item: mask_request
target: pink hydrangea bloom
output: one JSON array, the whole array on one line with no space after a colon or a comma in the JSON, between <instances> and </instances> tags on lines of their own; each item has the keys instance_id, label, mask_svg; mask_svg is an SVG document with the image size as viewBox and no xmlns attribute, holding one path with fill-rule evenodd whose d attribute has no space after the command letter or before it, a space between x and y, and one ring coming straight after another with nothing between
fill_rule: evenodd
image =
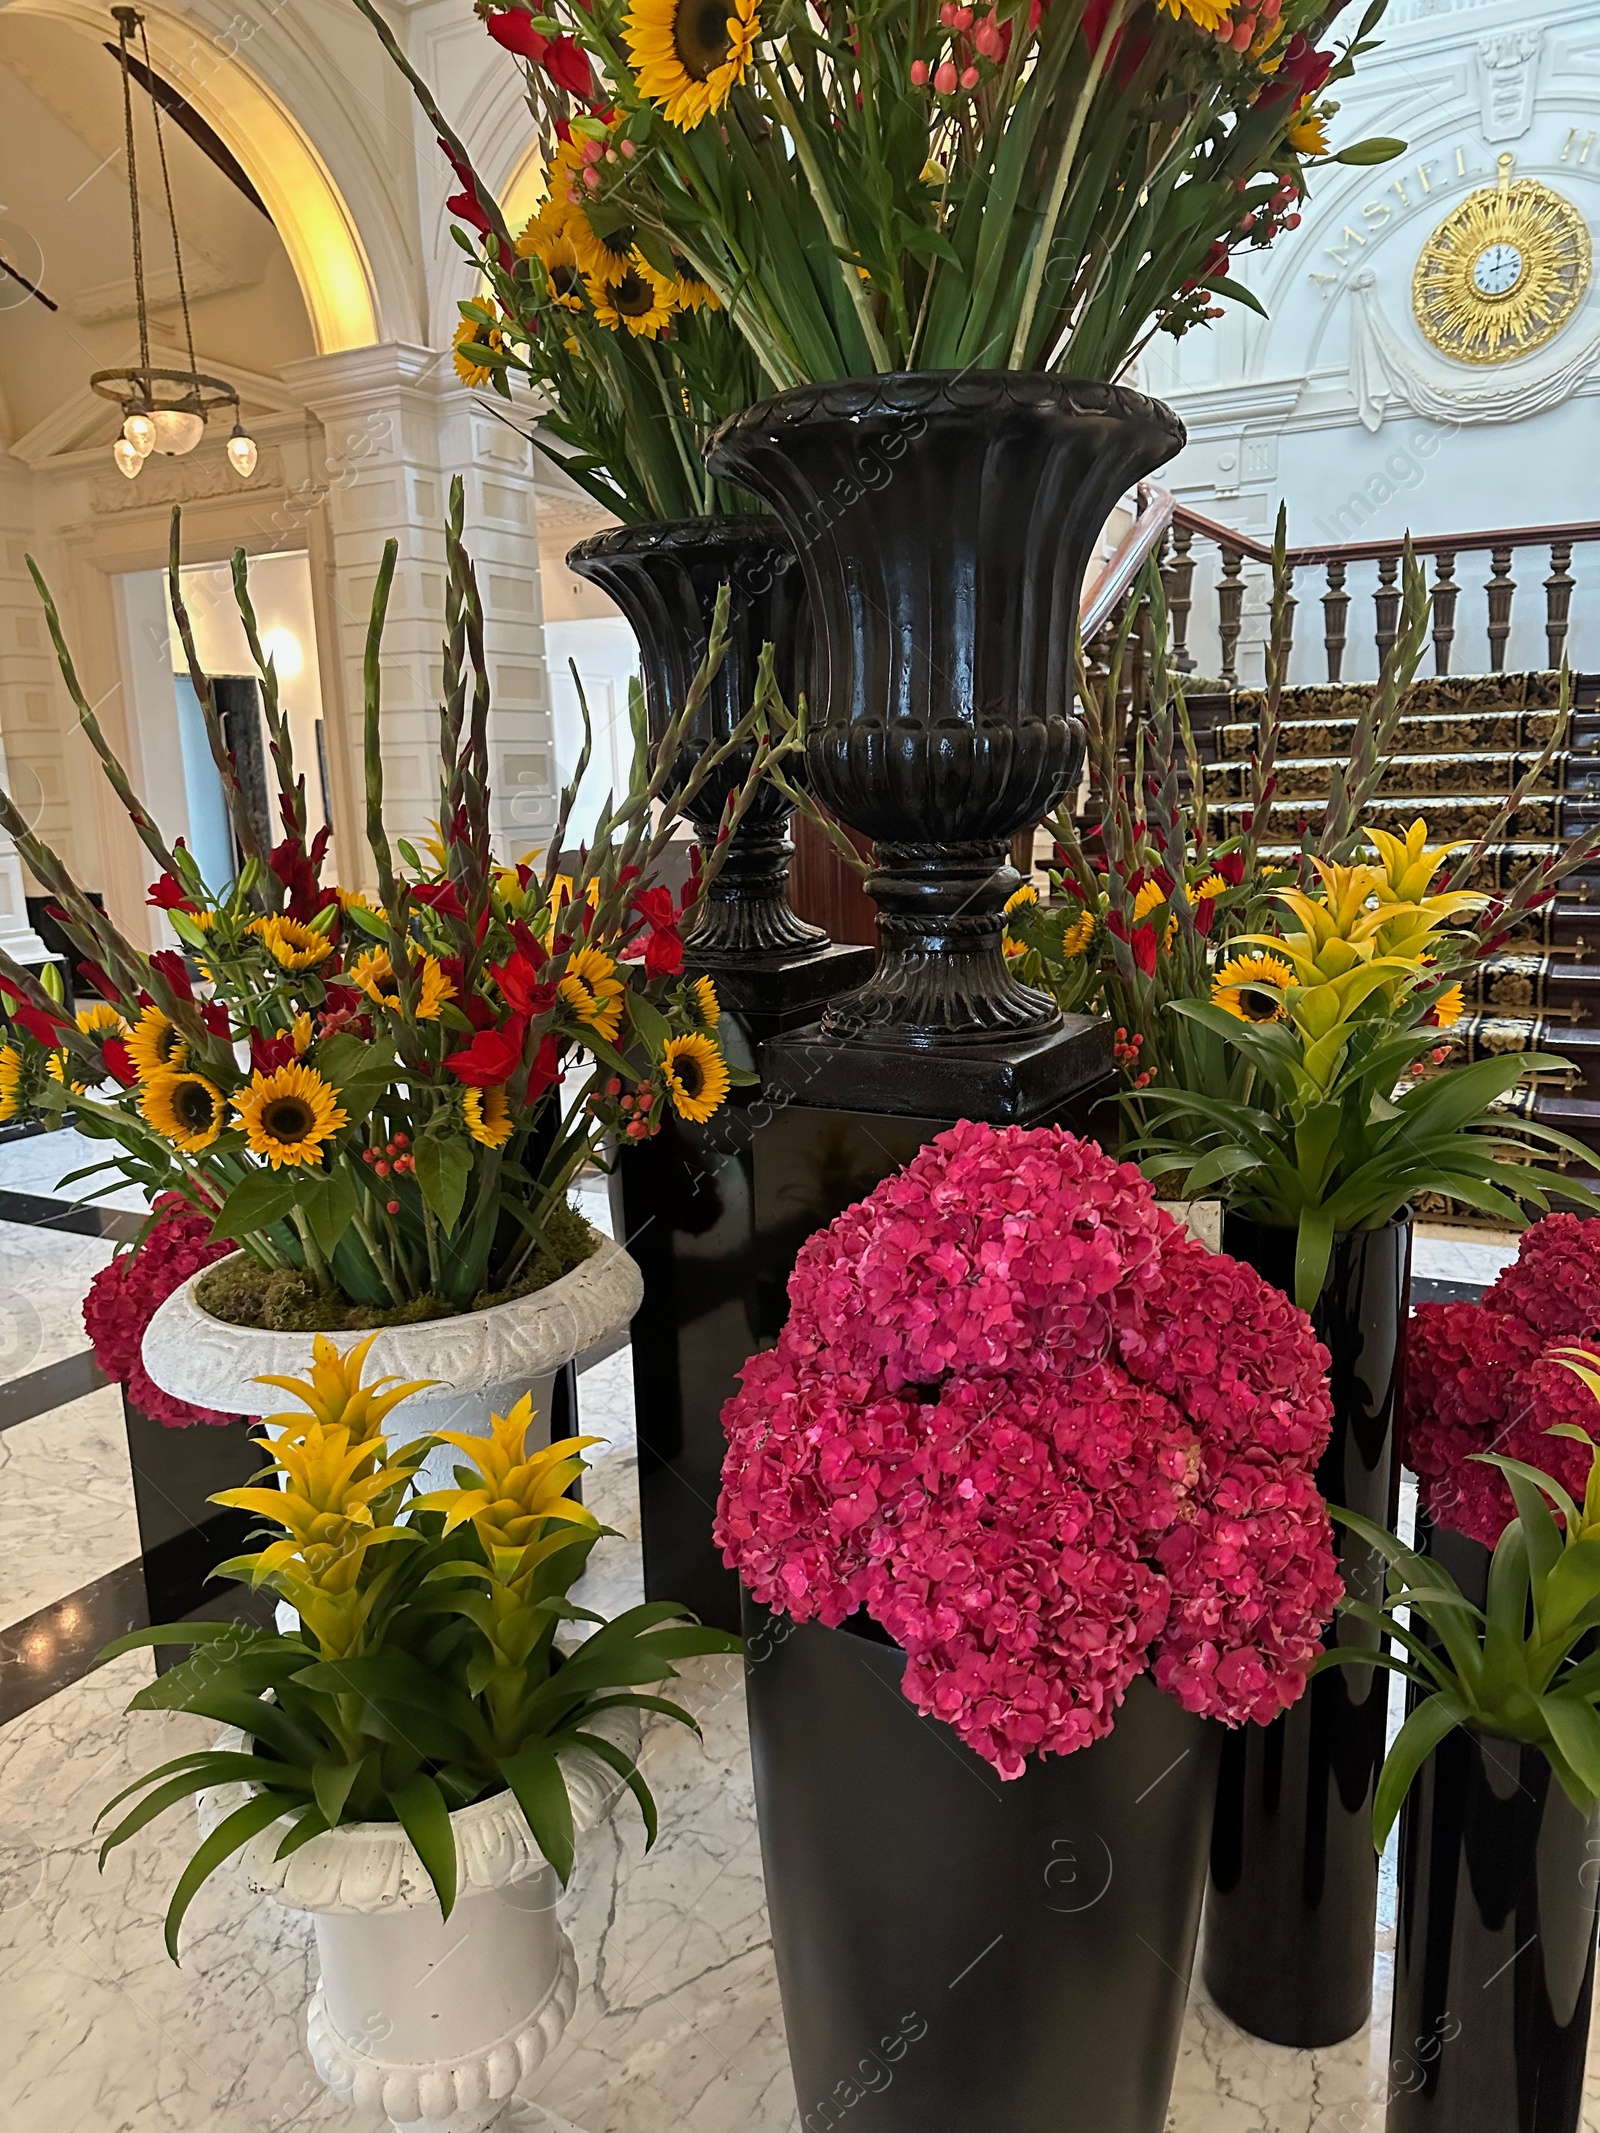
<instances>
[{"instance_id":1,"label":"pink hydrangea bloom","mask_svg":"<svg viewBox=\"0 0 1600 2133\"><path fill-rule=\"evenodd\" d=\"M1517 1256L1477 1302L1420 1305L1410 1327L1402 1419L1403 1457L1419 1478L1420 1503L1431 1521L1492 1547L1516 1513L1504 1476L1476 1455L1498 1453L1540 1467L1581 1497L1591 1458L1584 1445L1548 1433L1558 1422L1576 1423L1594 1433L1599 1422L1592 1397L1571 1373L1540 1358L1548 1346L1600 1339L1600 1225L1565 1213L1547 1216L1523 1233Z\"/></svg>"},{"instance_id":2,"label":"pink hydrangea bloom","mask_svg":"<svg viewBox=\"0 0 1600 2133\"><path fill-rule=\"evenodd\" d=\"M1020 1775L1030 1754L1067 1753L1107 1734L1130 1681L1145 1670L1186 1708L1233 1723L1268 1720L1297 1699L1340 1591L1326 1511L1312 1479L1331 1427L1325 1355L1305 1316L1250 1268L1203 1250L1160 1208L1138 1171L1061 1129L1000 1129L969 1122L954 1127L803 1247L789 1285L791 1315L775 1350L752 1357L722 1419L729 1443L716 1529L726 1559L760 1601L795 1618L837 1625L863 1606L908 1654L904 1691L919 1710L943 1719L1007 1778Z\"/></svg>"},{"instance_id":3,"label":"pink hydrangea bloom","mask_svg":"<svg viewBox=\"0 0 1600 2133\"><path fill-rule=\"evenodd\" d=\"M141 1357L143 1335L158 1306L194 1274L226 1254L233 1246L210 1243L211 1218L197 1212L176 1191L158 1195L153 1205L155 1218L140 1245L116 1257L93 1278L83 1306L84 1325L102 1372L125 1387L130 1402L139 1412L170 1427L229 1423L237 1418L177 1400L157 1387L144 1370Z\"/></svg>"}]
</instances>

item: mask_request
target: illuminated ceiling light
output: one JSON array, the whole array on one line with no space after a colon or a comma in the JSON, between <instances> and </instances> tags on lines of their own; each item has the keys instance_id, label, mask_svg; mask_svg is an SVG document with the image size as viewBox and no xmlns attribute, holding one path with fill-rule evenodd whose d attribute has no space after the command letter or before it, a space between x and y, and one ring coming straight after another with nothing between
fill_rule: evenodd
<instances>
[{"instance_id":1,"label":"illuminated ceiling light","mask_svg":"<svg viewBox=\"0 0 1600 2133\"><path fill-rule=\"evenodd\" d=\"M257 466L258 450L256 443L244 430L240 421L236 421L226 447L230 462L241 478L248 480Z\"/></svg>"},{"instance_id":2,"label":"illuminated ceiling light","mask_svg":"<svg viewBox=\"0 0 1600 2133\"><path fill-rule=\"evenodd\" d=\"M262 640L262 648L265 655L272 660L280 680L290 680L302 671L304 660L302 648L298 637L287 628L280 627L267 630Z\"/></svg>"},{"instance_id":3,"label":"illuminated ceiling light","mask_svg":"<svg viewBox=\"0 0 1600 2133\"><path fill-rule=\"evenodd\" d=\"M143 456L131 441L125 437L119 437L113 445L113 457L120 472L129 479L135 479L143 469Z\"/></svg>"},{"instance_id":4,"label":"illuminated ceiling light","mask_svg":"<svg viewBox=\"0 0 1600 2133\"><path fill-rule=\"evenodd\" d=\"M188 359L187 369L156 368L151 365L141 214L134 133L130 44L137 30L146 80L156 81L143 19L131 5L113 8L122 78L134 280L141 355L137 367L93 373L89 383L97 393L120 404L124 413L122 435L112 447L118 468L131 478L139 469L126 464L124 444L141 459L153 450L175 457L193 451L202 439L208 415L231 404L236 418L228 457L246 479L251 468L242 466L234 442L249 444L252 467L255 449L240 428L238 392L228 382L198 373L159 100L152 94L151 105Z\"/></svg>"}]
</instances>

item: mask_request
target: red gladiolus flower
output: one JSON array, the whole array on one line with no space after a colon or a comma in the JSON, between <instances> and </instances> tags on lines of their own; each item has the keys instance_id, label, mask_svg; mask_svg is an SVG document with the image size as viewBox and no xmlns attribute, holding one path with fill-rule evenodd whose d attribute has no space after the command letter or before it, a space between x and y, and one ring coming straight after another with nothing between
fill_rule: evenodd
<instances>
[{"instance_id":1,"label":"red gladiolus flower","mask_svg":"<svg viewBox=\"0 0 1600 2133\"><path fill-rule=\"evenodd\" d=\"M490 963L489 969L503 995L514 1011L526 1019L549 1012L558 996L556 984L538 980L537 966L519 950L503 964Z\"/></svg>"},{"instance_id":2,"label":"red gladiolus flower","mask_svg":"<svg viewBox=\"0 0 1600 2133\"><path fill-rule=\"evenodd\" d=\"M411 890L412 900L450 918L465 921L466 915L454 883L449 881L437 883L414 885Z\"/></svg>"},{"instance_id":3,"label":"red gladiolus flower","mask_svg":"<svg viewBox=\"0 0 1600 2133\"><path fill-rule=\"evenodd\" d=\"M536 62L543 60L550 41L534 27L531 14L520 8L509 8L491 13L485 19L486 27L492 39L508 51L523 59Z\"/></svg>"},{"instance_id":4,"label":"red gladiolus flower","mask_svg":"<svg viewBox=\"0 0 1600 2133\"><path fill-rule=\"evenodd\" d=\"M280 1067L292 1063L297 1056L292 1035L285 1033L268 1036L252 1031L249 1040L251 1064L253 1072L270 1074Z\"/></svg>"},{"instance_id":5,"label":"red gladiolus flower","mask_svg":"<svg viewBox=\"0 0 1600 2133\"><path fill-rule=\"evenodd\" d=\"M447 197L446 204L447 212L475 228L484 236L491 235L493 228L492 222L474 193L464 191Z\"/></svg>"},{"instance_id":6,"label":"red gladiolus flower","mask_svg":"<svg viewBox=\"0 0 1600 2133\"><path fill-rule=\"evenodd\" d=\"M675 925L679 913L671 891L663 886L652 886L635 892L631 900L631 909L650 926L658 929Z\"/></svg>"},{"instance_id":7,"label":"red gladiolus flower","mask_svg":"<svg viewBox=\"0 0 1600 2133\"><path fill-rule=\"evenodd\" d=\"M179 910L192 913L197 909L181 884L171 873L163 872L157 881L149 887L146 906L166 910Z\"/></svg>"},{"instance_id":8,"label":"red gladiolus flower","mask_svg":"<svg viewBox=\"0 0 1600 2133\"><path fill-rule=\"evenodd\" d=\"M504 1028L479 1031L468 1046L447 1056L445 1063L458 1080L469 1086L484 1087L506 1083L520 1063L526 1024L517 1019Z\"/></svg>"},{"instance_id":9,"label":"red gladiolus flower","mask_svg":"<svg viewBox=\"0 0 1600 2133\"><path fill-rule=\"evenodd\" d=\"M199 1006L201 1019L211 1034L225 1041L231 1040L232 1032L228 1010L222 1002L212 1001Z\"/></svg>"},{"instance_id":10,"label":"red gladiolus flower","mask_svg":"<svg viewBox=\"0 0 1600 2133\"><path fill-rule=\"evenodd\" d=\"M137 1081L138 1076L125 1043L122 1039L112 1036L104 1039L101 1046L102 1057L109 1071L122 1087L130 1087Z\"/></svg>"},{"instance_id":11,"label":"red gladiolus flower","mask_svg":"<svg viewBox=\"0 0 1600 2133\"><path fill-rule=\"evenodd\" d=\"M152 967L160 973L174 994L181 1000L192 1001L194 997L193 989L183 957L174 950L164 949L152 953L149 959Z\"/></svg>"},{"instance_id":12,"label":"red gladiolus flower","mask_svg":"<svg viewBox=\"0 0 1600 2133\"><path fill-rule=\"evenodd\" d=\"M663 928L652 932L644 949L643 962L647 976L653 979L678 975L683 969L684 955L681 937L674 928Z\"/></svg>"},{"instance_id":13,"label":"red gladiolus flower","mask_svg":"<svg viewBox=\"0 0 1600 2133\"><path fill-rule=\"evenodd\" d=\"M576 98L589 101L593 93L593 78L588 56L571 37L564 36L550 40L541 60L545 70L558 85Z\"/></svg>"},{"instance_id":14,"label":"red gladiolus flower","mask_svg":"<svg viewBox=\"0 0 1600 2133\"><path fill-rule=\"evenodd\" d=\"M526 1100L530 1107L562 1079L557 1042L553 1034L547 1033L542 1039L529 1073Z\"/></svg>"},{"instance_id":15,"label":"red gladiolus flower","mask_svg":"<svg viewBox=\"0 0 1600 2133\"><path fill-rule=\"evenodd\" d=\"M1203 937L1208 937L1213 930L1216 913L1216 898L1209 896L1201 898L1194 908L1193 918L1196 932Z\"/></svg>"},{"instance_id":16,"label":"red gladiolus flower","mask_svg":"<svg viewBox=\"0 0 1600 2133\"><path fill-rule=\"evenodd\" d=\"M1220 857L1214 862L1215 869L1230 886L1239 886L1244 878L1245 861L1242 853L1235 852Z\"/></svg>"},{"instance_id":17,"label":"red gladiolus flower","mask_svg":"<svg viewBox=\"0 0 1600 2133\"><path fill-rule=\"evenodd\" d=\"M1135 962L1140 970L1149 977L1154 974L1157 957L1157 941L1154 927L1147 924L1135 928L1131 938L1131 946Z\"/></svg>"}]
</instances>

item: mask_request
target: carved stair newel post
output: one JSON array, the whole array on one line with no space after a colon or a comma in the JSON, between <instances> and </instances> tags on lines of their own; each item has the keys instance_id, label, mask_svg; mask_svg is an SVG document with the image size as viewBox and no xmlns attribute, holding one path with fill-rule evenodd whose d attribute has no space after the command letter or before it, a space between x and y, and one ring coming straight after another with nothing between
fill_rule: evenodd
<instances>
[{"instance_id":1,"label":"carved stair newel post","mask_svg":"<svg viewBox=\"0 0 1600 2133\"><path fill-rule=\"evenodd\" d=\"M638 641L650 730L655 739L681 711L705 653L719 587L730 586L728 647L678 769L686 777L699 753L727 737L751 705L762 646L774 643L776 681L791 712L804 689L812 633L804 581L776 519L750 514L627 526L598 535L574 547L566 560L576 574L600 586L624 613ZM719 875L710 886L684 947L693 965L720 974L816 955L831 946L825 931L800 919L788 902L790 802L764 781L731 844ZM751 752L740 748L726 758L684 811L705 853L714 845L725 802L746 776Z\"/></svg>"},{"instance_id":2,"label":"carved stair newel post","mask_svg":"<svg viewBox=\"0 0 1600 2133\"><path fill-rule=\"evenodd\" d=\"M809 723L807 774L824 807L876 843L877 870L867 883L879 906L879 968L861 991L834 1000L820 1028L836 1099L901 1110L925 1108L959 1059L1039 1046L1062 1031L1054 1001L1016 981L1002 953L1004 905L1020 880L1006 858L1009 838L1041 820L1071 786L1083 761L1084 732L1072 713L1078 604L1091 550L1119 496L1178 449L1185 433L1171 412L1127 389L1024 372L898 373L796 388L728 420L707 449L712 471L763 497L779 515L803 563L817 618L819 675Z\"/></svg>"}]
</instances>

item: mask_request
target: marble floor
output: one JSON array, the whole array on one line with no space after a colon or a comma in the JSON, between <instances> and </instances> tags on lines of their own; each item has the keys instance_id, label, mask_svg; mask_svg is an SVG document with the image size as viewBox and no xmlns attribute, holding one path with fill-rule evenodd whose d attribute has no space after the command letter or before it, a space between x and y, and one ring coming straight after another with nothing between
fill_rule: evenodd
<instances>
[{"instance_id":1,"label":"marble floor","mask_svg":"<svg viewBox=\"0 0 1600 2133\"><path fill-rule=\"evenodd\" d=\"M336 2101L318 2082L304 2050L303 2017L314 1965L305 1921L248 1895L226 1869L206 1885L189 1916L181 1969L167 1962L159 1928L168 1890L194 1838L185 1811L170 1814L97 1870L93 1815L135 1773L205 1741L211 1727L176 1714L122 1715L151 1662L136 1653L70 1683L0 1728L0 2133L375 2133L375 2123ZM666 1724L646 1735L647 1771L661 1809L661 1839L648 1854L631 1805L587 1839L561 1912L579 1954L581 1996L567 2033L519 2106L509 2133L800 2133L768 1938L738 1661L689 1662L683 1686L705 1741ZM0 1431L0 1636L138 1555L115 1393L88 1393ZM1378 2012L1370 2029L1337 2050L1302 2055L1254 2042L1192 1992L1167 2133L1382 2133L1386 2051L1387 1945L1377 1960ZM25 1303L37 1328L0 1360L0 1387L82 1349L78 1302L108 1243L0 1221L0 1318ZM631 1377L626 1350L593 1365L579 1381L582 1428L604 1438L585 1495L619 1537L599 1549L582 1598L608 1612L640 1597ZM1443 1284L1482 1284L1510 1254L1510 1242L1456 1233L1419 1239L1418 1277ZM81 1158L65 1138L0 1145L0 1192L53 1193L55 1176ZM1600 2133L1600 2062L1584 2128Z\"/></svg>"}]
</instances>

